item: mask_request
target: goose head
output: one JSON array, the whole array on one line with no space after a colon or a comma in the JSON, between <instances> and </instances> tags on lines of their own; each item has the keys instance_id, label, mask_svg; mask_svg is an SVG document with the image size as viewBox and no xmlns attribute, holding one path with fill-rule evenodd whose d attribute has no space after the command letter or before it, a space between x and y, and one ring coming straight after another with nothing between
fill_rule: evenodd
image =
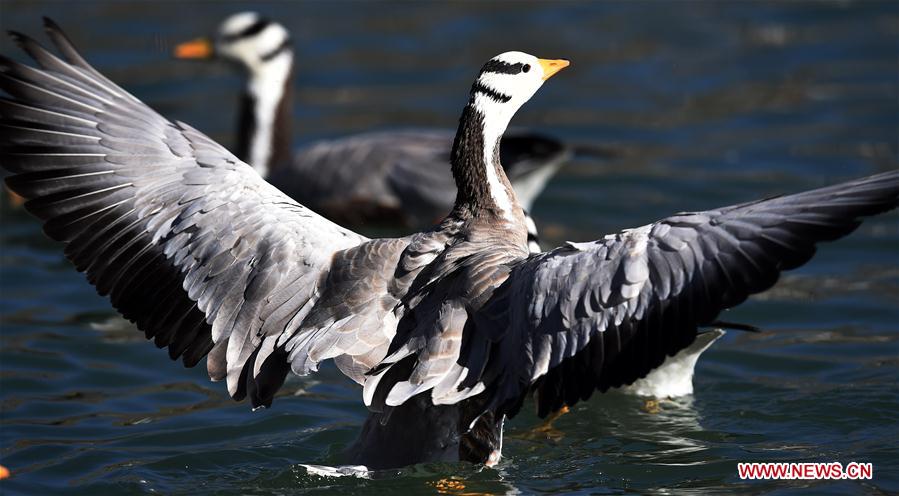
<instances>
[{"instance_id":1,"label":"goose head","mask_svg":"<svg viewBox=\"0 0 899 496\"><path fill-rule=\"evenodd\" d=\"M231 62L247 72L250 77L260 76L270 71L270 68L276 65L283 65L283 60L292 59L293 52L290 34L284 26L255 12L241 12L227 17L221 24L212 38L200 38L178 45L175 50L175 57L185 59L208 59L217 58Z\"/></svg>"},{"instance_id":2,"label":"goose head","mask_svg":"<svg viewBox=\"0 0 899 496\"><path fill-rule=\"evenodd\" d=\"M499 132L502 133L517 110L534 95L544 82L570 63L565 59L541 59L527 53L512 51L497 55L484 64L471 90L470 104L490 123L500 128Z\"/></svg>"}]
</instances>

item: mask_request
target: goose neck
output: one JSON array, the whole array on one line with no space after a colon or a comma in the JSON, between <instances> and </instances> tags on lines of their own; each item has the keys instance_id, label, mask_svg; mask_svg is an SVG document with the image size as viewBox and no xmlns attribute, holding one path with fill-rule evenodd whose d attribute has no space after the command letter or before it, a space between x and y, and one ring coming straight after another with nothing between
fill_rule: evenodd
<instances>
[{"instance_id":1,"label":"goose neck","mask_svg":"<svg viewBox=\"0 0 899 496\"><path fill-rule=\"evenodd\" d=\"M267 177L276 166L290 160L292 116L291 112L293 93L292 69L293 57L291 53L287 52L250 70L241 106L238 135L238 156L249 163L261 176Z\"/></svg>"},{"instance_id":2,"label":"goose neck","mask_svg":"<svg viewBox=\"0 0 899 496\"><path fill-rule=\"evenodd\" d=\"M511 117L500 111L485 111L475 97L463 112L452 150L451 161L453 175L458 189L454 212L459 215L476 216L490 214L504 223L514 225L524 224L523 216L513 190L500 162L499 153L500 141Z\"/></svg>"}]
</instances>

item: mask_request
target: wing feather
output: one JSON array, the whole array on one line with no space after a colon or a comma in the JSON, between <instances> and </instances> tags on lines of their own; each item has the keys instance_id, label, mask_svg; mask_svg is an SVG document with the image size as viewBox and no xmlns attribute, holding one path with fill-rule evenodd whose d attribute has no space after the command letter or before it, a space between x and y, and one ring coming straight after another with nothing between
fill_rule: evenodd
<instances>
[{"instance_id":1,"label":"wing feather","mask_svg":"<svg viewBox=\"0 0 899 496\"><path fill-rule=\"evenodd\" d=\"M483 327L478 333L495 333L502 328L502 336L485 367L481 367L482 355L470 352L459 359L479 375L463 379L463 386L483 379L493 391L493 407L513 415L527 392L534 389L538 397L538 414L543 415L588 396L595 389L603 390L632 383L693 342L698 328L713 323L720 312L773 285L782 271L797 267L810 259L818 242L833 240L852 232L863 218L894 208L899 204L899 171L893 171L821 189L704 212L680 214L590 243L573 243L519 263L476 321Z\"/></svg>"},{"instance_id":2,"label":"wing feather","mask_svg":"<svg viewBox=\"0 0 899 496\"><path fill-rule=\"evenodd\" d=\"M304 317L319 298L318 284L330 270L334 253L364 244L367 240L326 220L268 185L250 168L212 140L185 124L168 121L91 68L52 21L45 21L48 34L63 57L57 57L25 35L13 34L14 40L39 64L34 68L0 57L0 87L10 96L0 98L0 162L11 173L7 185L27 199L26 208L45 222L45 233L66 245L65 254L125 317L133 321L159 347L168 347L169 355L192 367L208 352L207 366L211 379L227 379L229 391L235 398L250 395L254 404L268 404L290 368L283 342L303 329ZM381 343L376 340L353 340L353 353L369 352L361 343Z\"/></svg>"}]
</instances>

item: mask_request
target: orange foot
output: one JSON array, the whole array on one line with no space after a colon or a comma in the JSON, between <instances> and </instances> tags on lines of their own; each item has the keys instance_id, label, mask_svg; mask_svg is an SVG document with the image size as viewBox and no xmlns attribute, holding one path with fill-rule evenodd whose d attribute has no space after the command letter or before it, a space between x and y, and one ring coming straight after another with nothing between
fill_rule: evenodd
<instances>
[{"instance_id":1,"label":"orange foot","mask_svg":"<svg viewBox=\"0 0 899 496\"><path fill-rule=\"evenodd\" d=\"M656 399L646 399L643 406L642 410L646 412L652 414L657 414L661 412L660 402Z\"/></svg>"},{"instance_id":2,"label":"orange foot","mask_svg":"<svg viewBox=\"0 0 899 496\"><path fill-rule=\"evenodd\" d=\"M552 424L559 418L570 411L569 407L563 405L560 409L555 412L551 413L543 423L543 424L534 429L538 432L545 432L558 431L554 428Z\"/></svg>"},{"instance_id":3,"label":"orange foot","mask_svg":"<svg viewBox=\"0 0 899 496\"><path fill-rule=\"evenodd\" d=\"M466 488L463 482L459 480L449 479L444 478L440 480L435 483L432 483L439 494L458 494Z\"/></svg>"},{"instance_id":4,"label":"orange foot","mask_svg":"<svg viewBox=\"0 0 899 496\"><path fill-rule=\"evenodd\" d=\"M564 433L553 426L554 421L571 410L566 406L563 407L549 415L542 424L528 431L512 437L524 439L541 439L548 438L554 441L557 441L564 437Z\"/></svg>"}]
</instances>

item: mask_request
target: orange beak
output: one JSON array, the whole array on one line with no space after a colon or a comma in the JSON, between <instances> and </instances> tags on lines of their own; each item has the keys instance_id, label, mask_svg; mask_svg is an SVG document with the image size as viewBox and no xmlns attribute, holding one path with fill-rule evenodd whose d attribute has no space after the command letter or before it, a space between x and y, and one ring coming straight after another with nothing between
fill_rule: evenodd
<instances>
[{"instance_id":1,"label":"orange beak","mask_svg":"<svg viewBox=\"0 0 899 496\"><path fill-rule=\"evenodd\" d=\"M200 38L182 43L176 46L174 53L174 57L181 59L207 59L212 57L213 53L213 46L209 39L203 38Z\"/></svg>"},{"instance_id":2,"label":"orange beak","mask_svg":"<svg viewBox=\"0 0 899 496\"><path fill-rule=\"evenodd\" d=\"M544 72L543 80L545 81L564 68L570 65L570 61L563 59L557 59L553 60L549 59L538 59L539 62Z\"/></svg>"}]
</instances>

